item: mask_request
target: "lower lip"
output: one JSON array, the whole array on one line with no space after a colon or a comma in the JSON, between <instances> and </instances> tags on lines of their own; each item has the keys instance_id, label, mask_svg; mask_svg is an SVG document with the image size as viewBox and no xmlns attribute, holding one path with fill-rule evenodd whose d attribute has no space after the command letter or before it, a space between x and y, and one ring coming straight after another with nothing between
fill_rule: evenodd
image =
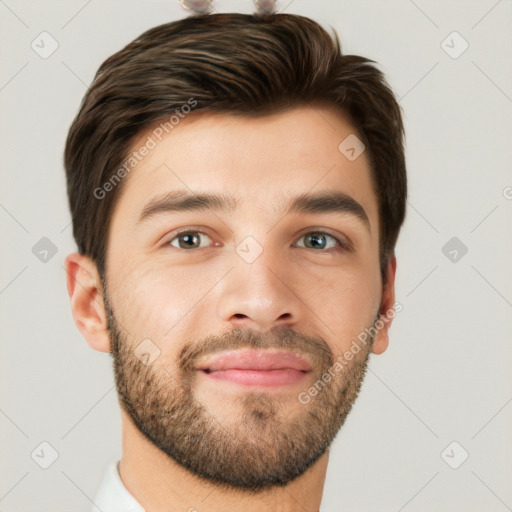
<instances>
[{"instance_id":1,"label":"lower lip","mask_svg":"<svg viewBox=\"0 0 512 512\"><path fill-rule=\"evenodd\" d=\"M293 384L302 382L308 373L292 369L266 370L230 369L221 371L203 372L207 377L217 380L224 380L233 382L244 385L263 386L279 386Z\"/></svg>"}]
</instances>

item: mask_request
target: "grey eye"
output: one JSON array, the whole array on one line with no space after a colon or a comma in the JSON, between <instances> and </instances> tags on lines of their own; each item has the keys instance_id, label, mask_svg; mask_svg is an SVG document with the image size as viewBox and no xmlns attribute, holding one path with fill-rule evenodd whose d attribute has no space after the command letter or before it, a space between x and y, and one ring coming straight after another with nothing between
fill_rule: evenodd
<instances>
[{"instance_id":1,"label":"grey eye","mask_svg":"<svg viewBox=\"0 0 512 512\"><path fill-rule=\"evenodd\" d=\"M304 238L307 242L302 247L315 249L326 250L333 248L340 244L338 240L334 237L326 233L318 232L313 232L302 236L299 240ZM327 246L328 242L327 239L333 240L334 242L331 246Z\"/></svg>"}]
</instances>

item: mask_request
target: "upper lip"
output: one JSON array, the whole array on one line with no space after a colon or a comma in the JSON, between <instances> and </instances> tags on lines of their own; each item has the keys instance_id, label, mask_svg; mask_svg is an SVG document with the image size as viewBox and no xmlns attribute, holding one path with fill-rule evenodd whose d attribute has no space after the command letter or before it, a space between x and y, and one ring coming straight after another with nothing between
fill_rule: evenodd
<instances>
[{"instance_id":1,"label":"upper lip","mask_svg":"<svg viewBox=\"0 0 512 512\"><path fill-rule=\"evenodd\" d=\"M225 352L219 355L210 357L201 362L196 368L200 370L221 371L232 369L261 370L291 369L306 372L311 370L311 364L307 359L295 353L282 351L256 350L237 350L233 351Z\"/></svg>"}]
</instances>

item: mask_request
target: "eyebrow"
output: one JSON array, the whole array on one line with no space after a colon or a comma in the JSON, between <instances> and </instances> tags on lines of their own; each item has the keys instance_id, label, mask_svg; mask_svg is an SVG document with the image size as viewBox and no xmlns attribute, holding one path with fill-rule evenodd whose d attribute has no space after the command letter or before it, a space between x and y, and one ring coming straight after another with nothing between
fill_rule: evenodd
<instances>
[{"instance_id":1,"label":"eyebrow","mask_svg":"<svg viewBox=\"0 0 512 512\"><path fill-rule=\"evenodd\" d=\"M238 198L221 193L194 193L184 190L175 190L153 198L145 205L139 217L138 223L164 213L213 210L229 213L233 213L242 202ZM283 214L299 213L308 214L333 213L349 214L363 222L370 232L370 224L368 216L362 205L349 195L342 192L325 191L313 194L309 193L300 194L290 200Z\"/></svg>"}]
</instances>

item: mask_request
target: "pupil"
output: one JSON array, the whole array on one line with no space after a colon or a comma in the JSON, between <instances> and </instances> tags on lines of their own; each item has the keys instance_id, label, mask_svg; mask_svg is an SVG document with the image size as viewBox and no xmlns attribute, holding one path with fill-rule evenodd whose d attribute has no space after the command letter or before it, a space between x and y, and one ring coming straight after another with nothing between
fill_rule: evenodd
<instances>
[{"instance_id":1,"label":"pupil","mask_svg":"<svg viewBox=\"0 0 512 512\"><path fill-rule=\"evenodd\" d=\"M316 244L320 243L320 246L324 247L324 242L323 244L321 240L319 243L319 239L322 238L324 238L323 235L311 235L311 240L313 240L313 245L318 247L318 245ZM325 241L326 240L322 241L325 242Z\"/></svg>"},{"instance_id":2,"label":"pupil","mask_svg":"<svg viewBox=\"0 0 512 512\"><path fill-rule=\"evenodd\" d=\"M188 245L188 247L195 245L193 241L196 236L189 234L185 234L182 239L184 240L186 245Z\"/></svg>"}]
</instances>

